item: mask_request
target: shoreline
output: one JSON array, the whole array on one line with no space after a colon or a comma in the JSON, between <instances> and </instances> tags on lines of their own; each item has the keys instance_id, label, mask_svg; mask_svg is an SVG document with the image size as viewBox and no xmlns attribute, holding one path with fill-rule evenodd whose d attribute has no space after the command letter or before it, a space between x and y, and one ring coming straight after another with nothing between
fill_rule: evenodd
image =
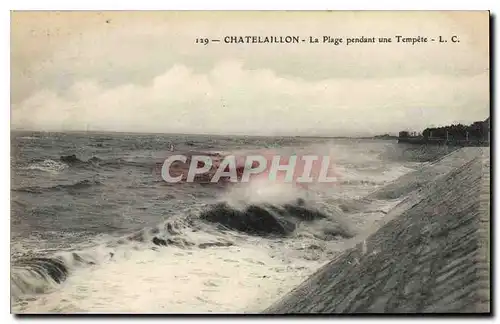
<instances>
[{"instance_id":1,"label":"shoreline","mask_svg":"<svg viewBox=\"0 0 500 324\"><path fill-rule=\"evenodd\" d=\"M490 147L490 141L476 140L456 140L436 139L432 139L420 137L413 137L415 138L407 137L398 137L398 143L421 145L431 145L448 146L471 147Z\"/></svg>"},{"instance_id":2,"label":"shoreline","mask_svg":"<svg viewBox=\"0 0 500 324\"><path fill-rule=\"evenodd\" d=\"M353 248L345 251L337 258L320 269L305 281L263 312L267 314L300 313L402 313L415 312L419 313L440 312L490 313L489 236L490 226L489 171L489 149L475 148L464 148L454 152L416 173L432 174L434 169L443 168L444 174L430 179L428 183L421 183L410 191L405 200L388 213L386 223L364 241Z\"/></svg>"}]
</instances>

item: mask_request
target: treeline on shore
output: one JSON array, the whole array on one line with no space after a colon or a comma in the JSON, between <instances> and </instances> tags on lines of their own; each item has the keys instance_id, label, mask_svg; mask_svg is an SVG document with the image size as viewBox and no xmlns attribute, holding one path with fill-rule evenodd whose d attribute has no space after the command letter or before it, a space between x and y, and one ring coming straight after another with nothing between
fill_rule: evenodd
<instances>
[{"instance_id":1,"label":"treeline on shore","mask_svg":"<svg viewBox=\"0 0 500 324\"><path fill-rule=\"evenodd\" d=\"M478 121L471 124L470 125L456 124L440 127L434 127L426 128L421 134L411 133L407 131L403 131L399 133L399 138L418 137L426 139L460 140L478 140L485 141L489 139L490 125L489 118L484 121Z\"/></svg>"}]
</instances>

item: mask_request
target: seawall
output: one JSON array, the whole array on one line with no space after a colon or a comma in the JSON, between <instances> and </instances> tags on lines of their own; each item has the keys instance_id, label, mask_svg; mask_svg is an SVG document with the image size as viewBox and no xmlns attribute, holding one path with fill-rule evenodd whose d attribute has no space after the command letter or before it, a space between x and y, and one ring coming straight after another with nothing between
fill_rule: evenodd
<instances>
[{"instance_id":1,"label":"seawall","mask_svg":"<svg viewBox=\"0 0 500 324\"><path fill-rule=\"evenodd\" d=\"M489 148L462 148L437 161L401 178L371 195L375 198L405 196L405 200L387 214L383 225L363 242L348 250L324 266L304 282L267 309L263 313L377 313L452 312L485 313L490 312L490 167Z\"/></svg>"}]
</instances>

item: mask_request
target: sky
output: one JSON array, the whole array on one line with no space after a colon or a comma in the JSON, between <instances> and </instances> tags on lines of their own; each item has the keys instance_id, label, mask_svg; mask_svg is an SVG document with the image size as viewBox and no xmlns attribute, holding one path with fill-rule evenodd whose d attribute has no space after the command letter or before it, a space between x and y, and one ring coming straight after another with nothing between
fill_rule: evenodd
<instances>
[{"instance_id":1,"label":"sky","mask_svg":"<svg viewBox=\"0 0 500 324\"><path fill-rule=\"evenodd\" d=\"M275 11L263 12L18 12L11 13L11 130L73 131L85 130L154 133L242 134L253 135L356 136L396 133L401 130L422 130L426 127L485 120L489 115L489 12L370 12L364 11L328 12L324 11L296 12ZM197 37L218 38L247 35L270 36L331 37L425 37L432 38L457 36L460 42L410 44L406 43L338 45L326 44L226 44L222 42L205 45L195 43Z\"/></svg>"}]
</instances>

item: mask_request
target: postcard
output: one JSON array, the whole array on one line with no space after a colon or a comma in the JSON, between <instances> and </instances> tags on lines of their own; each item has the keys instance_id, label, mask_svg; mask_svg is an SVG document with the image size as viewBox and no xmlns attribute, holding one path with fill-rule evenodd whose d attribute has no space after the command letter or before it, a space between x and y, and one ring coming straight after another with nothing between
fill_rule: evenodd
<instances>
[{"instance_id":1,"label":"postcard","mask_svg":"<svg viewBox=\"0 0 500 324\"><path fill-rule=\"evenodd\" d=\"M486 11L12 11L11 16L11 243L10 284L12 314L227 314L490 313L490 13Z\"/></svg>"}]
</instances>

